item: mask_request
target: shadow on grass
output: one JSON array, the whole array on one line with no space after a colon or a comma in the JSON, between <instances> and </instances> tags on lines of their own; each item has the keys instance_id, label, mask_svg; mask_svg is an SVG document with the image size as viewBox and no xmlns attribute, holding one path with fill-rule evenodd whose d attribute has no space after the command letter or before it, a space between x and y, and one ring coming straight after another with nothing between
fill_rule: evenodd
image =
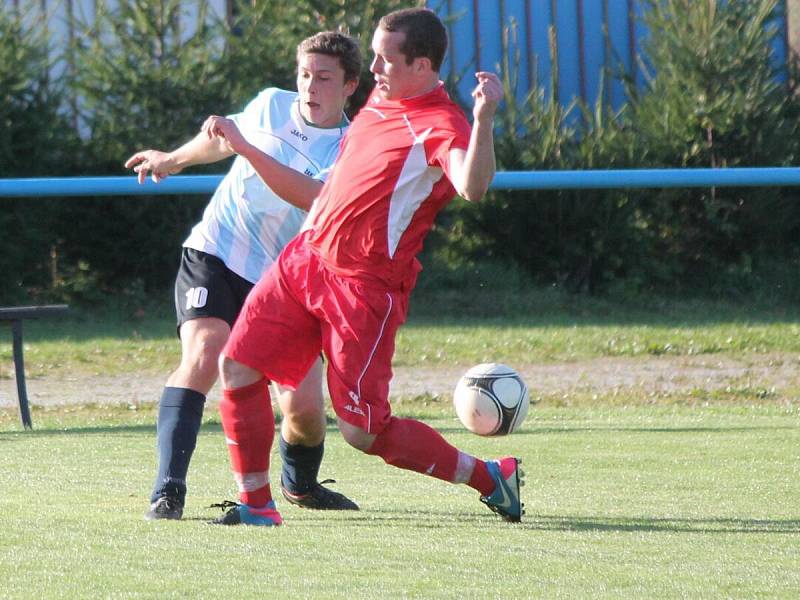
<instances>
[{"instance_id":1,"label":"shadow on grass","mask_svg":"<svg viewBox=\"0 0 800 600\"><path fill-rule=\"evenodd\" d=\"M596 516L578 517L571 517L544 515L531 516L533 527L537 529L561 531L595 531L689 533L770 533L793 534L800 533L800 519L782 519L776 520L766 519L728 518L715 517L701 518L672 518L624 517L612 518Z\"/></svg>"},{"instance_id":2,"label":"shadow on grass","mask_svg":"<svg viewBox=\"0 0 800 600\"><path fill-rule=\"evenodd\" d=\"M664 434L687 434L710 433L721 434L763 431L797 431L798 427L791 425L761 425L728 427L724 426L716 427L623 427L611 426L528 428L514 432L512 437L540 435L562 435L595 433L602 434L610 432L621 433ZM132 434L155 433L155 420L151 423L144 423L128 425L67 426L35 428L26 432L23 429L0 431L0 441L7 435L25 435L35 437L59 435L98 435L128 433ZM418 419L433 426L439 433L447 435L456 435L468 433L463 427L455 426L442 427L423 419ZM222 432L221 422L216 421L207 421L201 427L201 432ZM339 434L338 426L328 417L327 434ZM280 425L281 419L276 419L276 430Z\"/></svg>"},{"instance_id":3,"label":"shadow on grass","mask_svg":"<svg viewBox=\"0 0 800 600\"><path fill-rule=\"evenodd\" d=\"M66 426L57 428L53 427L40 428L27 431L20 430L16 431L0 431L0 441L3 441L4 437L13 435L17 437L24 435L33 438L72 435L101 435L112 434L116 435L123 434L139 435L144 434L155 436L156 426L154 421L153 423L129 425L105 425L72 427ZM201 426L201 432L221 432L221 424L212 422Z\"/></svg>"},{"instance_id":4,"label":"shadow on grass","mask_svg":"<svg viewBox=\"0 0 800 600\"><path fill-rule=\"evenodd\" d=\"M416 510L375 512L363 509L357 513L340 513L334 516L329 513L305 513L301 522L310 522L315 526L340 527L344 521L356 527L373 527L377 525L401 525L405 528L433 529L451 528L455 525L510 527L515 530L540 531L610 532L640 532L708 534L747 533L800 534L800 519L761 519L710 517L702 518L631 517L526 515L522 523L505 523L496 516L483 512L456 514L433 510L422 512ZM287 520L293 520L291 514L283 514Z\"/></svg>"},{"instance_id":5,"label":"shadow on grass","mask_svg":"<svg viewBox=\"0 0 800 600\"><path fill-rule=\"evenodd\" d=\"M761 426L713 427L676 427L672 428L666 427L623 427L617 426L565 427L531 428L515 431L511 436L512 438L522 436L539 435L600 433L604 434L609 432L622 433L662 434L728 433L740 433L758 431L775 431L788 430L797 431L799 427L790 425L759 425ZM453 427L434 427L437 431L443 434L457 434L466 432L465 428Z\"/></svg>"},{"instance_id":6,"label":"shadow on grass","mask_svg":"<svg viewBox=\"0 0 800 600\"><path fill-rule=\"evenodd\" d=\"M72 435L141 434L154 435L156 427L155 422L126 425L116 425L110 424L104 425L69 427L71 426L35 428L27 431L21 429L15 430L0 431L0 441L9 441L11 435L17 439L21 436L36 437L43 437ZM222 433L221 423L216 420L202 423L200 433ZM331 424L329 419L329 424L326 429L329 434L338 433L338 428ZM276 422L276 435L279 430L280 418Z\"/></svg>"}]
</instances>

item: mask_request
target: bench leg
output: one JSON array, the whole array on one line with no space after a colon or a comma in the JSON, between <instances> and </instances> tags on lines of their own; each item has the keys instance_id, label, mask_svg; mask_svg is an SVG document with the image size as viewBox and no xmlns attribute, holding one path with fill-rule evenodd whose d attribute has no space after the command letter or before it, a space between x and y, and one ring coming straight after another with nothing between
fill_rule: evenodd
<instances>
[{"instance_id":1,"label":"bench leg","mask_svg":"<svg viewBox=\"0 0 800 600\"><path fill-rule=\"evenodd\" d=\"M12 324L13 348L13 355L21 421L24 428L28 429L32 429L32 424L27 397L24 367L22 336L22 320L15 320Z\"/></svg>"}]
</instances>

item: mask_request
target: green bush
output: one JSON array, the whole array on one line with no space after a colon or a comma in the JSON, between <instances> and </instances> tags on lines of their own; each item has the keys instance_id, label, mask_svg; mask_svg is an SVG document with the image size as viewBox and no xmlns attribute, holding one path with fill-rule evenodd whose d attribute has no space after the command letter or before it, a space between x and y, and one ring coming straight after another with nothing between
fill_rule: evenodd
<instances>
[{"instance_id":1,"label":"green bush","mask_svg":"<svg viewBox=\"0 0 800 600\"><path fill-rule=\"evenodd\" d=\"M368 68L371 54L370 47L372 34L377 21L382 15L399 8L405 8L415 3L404 0L297 0L293 2L265 2L243 3L237 5L237 13L229 27L226 42L225 73L233 88L233 97L243 102L249 99L269 81L273 85L295 90L296 47L303 38L322 30L342 30L359 40L364 60L361 84L349 103L348 111L352 116L362 106L373 84Z\"/></svg>"},{"instance_id":2,"label":"green bush","mask_svg":"<svg viewBox=\"0 0 800 600\"><path fill-rule=\"evenodd\" d=\"M499 170L603 169L657 167L787 166L797 161L800 120L799 105L788 92L770 53L775 36L776 0L749 2L692 2L688 0L651 0L644 19L649 30L642 64L654 73L642 91L629 86L630 103L616 115L604 104L602 92L595 106L561 107L553 96L536 89L521 106L508 101L498 117L497 152ZM482 205L450 208L438 230L473 262L487 257L514 262L536 281L578 291L655 291L673 293L721 293L755 284L754 272L761 267L775 272L764 260L792 260L800 227L800 205L792 189L721 189L496 191ZM513 65L505 65L506 98L515 98ZM453 260L454 253L437 248L430 250L445 260ZM556 73L549 89L556 89Z\"/></svg>"},{"instance_id":3,"label":"green bush","mask_svg":"<svg viewBox=\"0 0 800 600\"><path fill-rule=\"evenodd\" d=\"M195 3L191 19L187 17L181 0L134 0L126 3L99 1L92 23L76 22L77 29L83 32L72 51L74 68L69 84L79 99L81 129L86 139L85 164L95 174L123 174L123 160L140 148L172 149L194 135L208 114L227 114L241 110L258 91L271 85L295 90L296 48L301 39L322 29L350 29L364 41L377 11L408 4L397 1L319 2L308 0L289 3L266 2L240 3L231 23L210 12L206 1ZM110 293L136 286L158 291L170 285L174 276L180 244L199 217L208 197L179 196L174 198L137 196L133 198L93 198L71 202L60 225L58 251L65 268L80 274L77 265L88 265L99 286ZM192 172L224 172L228 164L216 164Z\"/></svg>"},{"instance_id":4,"label":"green bush","mask_svg":"<svg viewBox=\"0 0 800 600\"><path fill-rule=\"evenodd\" d=\"M642 93L630 93L631 143L642 167L722 167L790 165L796 163L800 115L785 85L771 54L772 44L778 31L773 21L779 16L778 0L760 0L752 2L692 2L688 0L649 0L645 21L650 33L645 42L646 61L655 73ZM659 190L637 194L651 242L646 251L647 260L665 265L655 283L677 289L713 285L716 279L726 288L727 274L739 270L745 276L763 256L785 255L795 245L789 242L800 223L800 207L792 190L778 188L756 189L719 188L702 190Z\"/></svg>"},{"instance_id":5,"label":"green bush","mask_svg":"<svg viewBox=\"0 0 800 600\"><path fill-rule=\"evenodd\" d=\"M637 211L623 190L500 190L492 192L482 202L472 205L461 203L449 209L437 230L453 248L447 251L436 250L449 261L458 253L464 254L470 263L487 259L513 262L536 282L554 284L576 291L598 291L623 273L628 255L635 250L636 237L631 235ZM498 170L540 171L589 168L600 169L627 168L635 164L627 122L622 114L614 114L599 95L597 104L590 108L576 102L564 108L552 93L558 86L555 72L547 92L542 88L535 89L519 104L508 100L517 97L514 81L515 66L507 63L503 69L506 100L497 117L496 150Z\"/></svg>"},{"instance_id":6,"label":"green bush","mask_svg":"<svg viewBox=\"0 0 800 600\"><path fill-rule=\"evenodd\" d=\"M369 44L377 16L412 3L399 0L317 0L240 2L230 22L209 10L207 1L149 0L96 1L96 18L90 23L75 18L76 43L65 56L47 57L47 38L41 20L21 17L9 2L0 7L0 119L0 176L124 174L122 163L133 151L147 147L170 149L192 137L208 114L238 112L257 91L269 85L294 88L295 45L304 37L322 29L345 29L360 39L366 60L363 81L350 112L356 111L371 85ZM793 293L796 286L776 286L770 278L782 277L799 263L800 205L794 189L494 191L482 204L454 203L441 217L425 249L428 268L419 285L455 289L503 269L499 279L520 286L533 282L593 293L610 292ZM562 106L542 89L533 90L523 103L507 101L498 118L497 151L499 170L526 170L794 165L800 152L800 102L782 81L797 80L780 73L770 54L780 10L776 0L731 1L650 0L644 23L650 31L642 63L648 72L646 87L629 90L631 102L616 114L600 99L595 106ZM171 285L181 241L198 218L208 197L136 197L128 198L0 199L0 299L7 302L26 298L94 302L123 297L136 302ZM502 66L508 99L515 98L513 63ZM63 79L46 75L55 59L67 67ZM228 165L211 165L205 172L222 172Z\"/></svg>"},{"instance_id":7,"label":"green bush","mask_svg":"<svg viewBox=\"0 0 800 600\"><path fill-rule=\"evenodd\" d=\"M0 123L4 132L0 139L0 177L19 177L66 174L73 168L76 137L69 122L59 111L64 102L64 91L62 86L47 75L52 65L47 52L47 34L40 21L8 8L0 8Z\"/></svg>"},{"instance_id":8,"label":"green bush","mask_svg":"<svg viewBox=\"0 0 800 600\"><path fill-rule=\"evenodd\" d=\"M190 22L180 8L186 3L176 0L132 0L128 2L112 2L101 0L96 3L96 14L91 22L76 21L76 45L71 50L75 67L70 79L70 86L79 99L80 122L87 141L88 161L100 173L124 173L122 163L134 150L145 147L172 148L195 134L207 115L232 110L231 92L221 64L224 48L214 16L208 14L206 1L196 3L197 13Z\"/></svg>"},{"instance_id":9,"label":"green bush","mask_svg":"<svg viewBox=\"0 0 800 600\"><path fill-rule=\"evenodd\" d=\"M52 64L47 55L47 36L41 22L22 12L6 7L0 9L0 124L4 133L0 138L0 178L66 175L75 171L78 139L68 120L59 110L63 103L63 87L47 75ZM50 252L54 244L54 236L64 199L2 198L0 205L0 302L24 301L29 288L42 288L50 285L52 278Z\"/></svg>"}]
</instances>

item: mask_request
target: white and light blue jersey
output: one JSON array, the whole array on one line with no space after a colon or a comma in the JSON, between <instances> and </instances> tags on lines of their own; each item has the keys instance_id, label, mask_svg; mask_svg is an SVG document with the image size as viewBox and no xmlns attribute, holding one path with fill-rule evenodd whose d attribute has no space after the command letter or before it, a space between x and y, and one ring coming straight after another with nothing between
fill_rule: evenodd
<instances>
[{"instance_id":1,"label":"white and light blue jersey","mask_svg":"<svg viewBox=\"0 0 800 600\"><path fill-rule=\"evenodd\" d=\"M200 223L195 226L183 245L218 257L235 273L254 283L272 263L285 245L296 235L307 216L306 212L285 202L264 183L247 160L237 155L231 168L215 191ZM340 140L347 127L320 128L307 124L299 111L299 94L269 87L260 93L241 113L229 116L237 125L244 137L252 144L281 163L316 179L325 180L337 155Z\"/></svg>"}]
</instances>

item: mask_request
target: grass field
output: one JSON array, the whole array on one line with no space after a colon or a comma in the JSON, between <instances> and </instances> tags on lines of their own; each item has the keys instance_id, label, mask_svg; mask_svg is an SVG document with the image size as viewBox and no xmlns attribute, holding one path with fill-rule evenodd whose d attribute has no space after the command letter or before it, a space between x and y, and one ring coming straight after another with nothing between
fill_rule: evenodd
<instances>
[{"instance_id":1,"label":"grass field","mask_svg":"<svg viewBox=\"0 0 800 600\"><path fill-rule=\"evenodd\" d=\"M599 357L639 357L785 353L800 354L800 311L795 307L719 302L644 300L622 304L587 298L536 293L461 297L444 296L423 299L399 333L395 361L396 366L469 365L485 361L505 361L511 364L538 362L568 362ZM159 307L136 316L75 310L71 319L54 321L32 321L25 324L26 372L30 378L67 373L105 373L168 372L179 359L180 348L174 333L174 319L170 307ZM0 379L11 377L13 370L10 339L0 337Z\"/></svg>"},{"instance_id":2,"label":"grass field","mask_svg":"<svg viewBox=\"0 0 800 600\"><path fill-rule=\"evenodd\" d=\"M203 428L190 481L190 499L183 522L142 521L153 470L153 412L91 407L39 414L35 432L0 432L0 578L4 598L99 597L461 598L796 598L800 593L800 476L800 433L795 410L767 407L533 409L523 429L509 438L485 439L467 434L450 415L430 411L425 418L462 448L486 457L515 452L525 461L527 518L521 525L505 524L482 506L472 491L393 469L346 447L337 432L330 431L323 474L338 479L337 487L361 503L361 512L333 514L305 511L280 503L286 526L273 530L215 527L204 523L219 512L206 506L235 496L219 425L212 418Z\"/></svg>"},{"instance_id":3,"label":"grass field","mask_svg":"<svg viewBox=\"0 0 800 600\"><path fill-rule=\"evenodd\" d=\"M800 415L794 386L764 393L760 382L736 383L720 391L693 389L671 397L644 397L637 387L565 404L548 394L530 412L522 430L506 438L487 439L468 434L455 419L447 401L402 397L398 410L423 418L464 450L486 458L514 453L524 460L526 517L522 524L505 524L480 504L472 491L394 469L347 447L331 427L321 476L338 480L334 487L361 503L361 512L332 514L300 510L278 501L287 525L273 530L212 527L205 522L220 513L209 504L236 497L216 410L208 410L189 479L190 495L183 522L145 522L142 518L155 469L155 407L151 404L34 406L34 431L21 432L15 409L0 409L0 598L170 597L250 598L256 595L283 598L795 598L800 596ZM641 361L700 355L719 358L767 355L784 365L800 364L798 315L782 310L755 311L728 305L684 304L617 308L593 304L531 309L530 317L413 318L398 340L397 363L406 368L440 368L492 359L510 363L577 363L604 357ZM136 386L136 372L167 373L178 357L169 317L107 320L85 317L57 324L35 323L26 329L26 358L32 383L68 373L110 372ZM10 345L0 342L0 385L10 388ZM274 455L273 474L281 462Z\"/></svg>"}]
</instances>

